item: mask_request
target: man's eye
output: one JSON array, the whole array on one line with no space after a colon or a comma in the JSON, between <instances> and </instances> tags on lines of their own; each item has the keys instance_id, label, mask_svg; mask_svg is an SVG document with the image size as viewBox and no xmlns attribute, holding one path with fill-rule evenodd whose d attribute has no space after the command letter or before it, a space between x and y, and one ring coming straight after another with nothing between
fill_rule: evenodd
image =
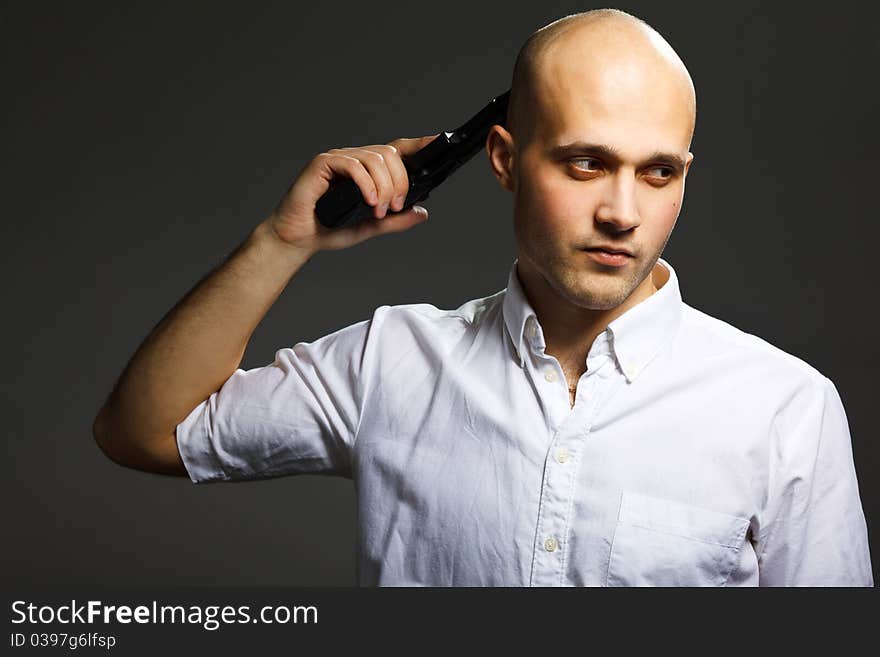
<instances>
[{"instance_id":1,"label":"man's eye","mask_svg":"<svg viewBox=\"0 0 880 657\"><path fill-rule=\"evenodd\" d=\"M595 158L578 158L570 161L574 164L580 162L590 162L599 163ZM598 169L592 169L587 166L582 166L575 164L576 167L587 171L595 171Z\"/></svg>"},{"instance_id":2,"label":"man's eye","mask_svg":"<svg viewBox=\"0 0 880 657\"><path fill-rule=\"evenodd\" d=\"M672 178L674 173L673 170L667 167L654 167L649 171L658 171L665 172L666 175L662 175L654 176L666 180Z\"/></svg>"}]
</instances>

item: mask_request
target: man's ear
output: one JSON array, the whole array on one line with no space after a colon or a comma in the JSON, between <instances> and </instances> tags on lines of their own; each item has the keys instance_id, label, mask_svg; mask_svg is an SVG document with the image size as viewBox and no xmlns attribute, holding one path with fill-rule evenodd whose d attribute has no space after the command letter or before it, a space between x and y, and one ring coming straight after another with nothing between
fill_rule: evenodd
<instances>
[{"instance_id":1,"label":"man's ear","mask_svg":"<svg viewBox=\"0 0 880 657\"><path fill-rule=\"evenodd\" d=\"M694 156L692 152L688 152L685 163L684 174L684 176L686 176L688 172L692 162L694 158Z\"/></svg>"},{"instance_id":2,"label":"man's ear","mask_svg":"<svg viewBox=\"0 0 880 657\"><path fill-rule=\"evenodd\" d=\"M505 190L513 192L515 187L514 173L514 141L512 135L502 126L495 124L490 127L486 142L486 149L490 165L496 178Z\"/></svg>"}]
</instances>

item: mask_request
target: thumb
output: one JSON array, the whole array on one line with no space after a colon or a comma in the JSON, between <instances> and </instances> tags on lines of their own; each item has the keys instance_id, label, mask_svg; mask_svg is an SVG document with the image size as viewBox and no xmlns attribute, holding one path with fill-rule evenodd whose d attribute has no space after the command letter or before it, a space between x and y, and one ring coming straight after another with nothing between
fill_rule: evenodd
<instances>
[{"instance_id":1,"label":"thumb","mask_svg":"<svg viewBox=\"0 0 880 657\"><path fill-rule=\"evenodd\" d=\"M409 229L415 225L427 220L428 216L427 209L419 205L414 205L400 212L387 214L384 218L368 220L374 230L378 233L382 233L397 232Z\"/></svg>"}]
</instances>

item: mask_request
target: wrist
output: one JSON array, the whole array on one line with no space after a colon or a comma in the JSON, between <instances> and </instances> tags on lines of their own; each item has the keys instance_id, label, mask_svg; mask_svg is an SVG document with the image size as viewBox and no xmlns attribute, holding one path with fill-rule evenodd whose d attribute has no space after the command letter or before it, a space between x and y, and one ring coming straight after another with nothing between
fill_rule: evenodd
<instances>
[{"instance_id":1,"label":"wrist","mask_svg":"<svg viewBox=\"0 0 880 657\"><path fill-rule=\"evenodd\" d=\"M288 242L282 239L272 225L270 219L266 219L256 226L250 237L251 241L257 244L269 253L276 254L283 259L290 260L295 263L303 263L311 258L318 250L304 244L296 244Z\"/></svg>"}]
</instances>

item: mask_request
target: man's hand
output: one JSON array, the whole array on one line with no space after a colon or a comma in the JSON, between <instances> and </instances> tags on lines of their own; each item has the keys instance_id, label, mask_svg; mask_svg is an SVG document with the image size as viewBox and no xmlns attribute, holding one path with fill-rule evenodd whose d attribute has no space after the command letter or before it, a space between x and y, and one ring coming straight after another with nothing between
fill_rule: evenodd
<instances>
[{"instance_id":1,"label":"man's hand","mask_svg":"<svg viewBox=\"0 0 880 657\"><path fill-rule=\"evenodd\" d=\"M437 137L439 133L419 138L401 138L386 144L328 150L315 156L302 171L265 222L280 241L312 253L322 250L343 249L380 234L406 230L427 218L427 210L415 205L400 213L409 188L409 179L402 158L417 152ZM315 204L338 177L349 177L357 184L366 203L374 207L374 220L367 219L356 224L336 229L329 229L321 224L315 211Z\"/></svg>"}]
</instances>

